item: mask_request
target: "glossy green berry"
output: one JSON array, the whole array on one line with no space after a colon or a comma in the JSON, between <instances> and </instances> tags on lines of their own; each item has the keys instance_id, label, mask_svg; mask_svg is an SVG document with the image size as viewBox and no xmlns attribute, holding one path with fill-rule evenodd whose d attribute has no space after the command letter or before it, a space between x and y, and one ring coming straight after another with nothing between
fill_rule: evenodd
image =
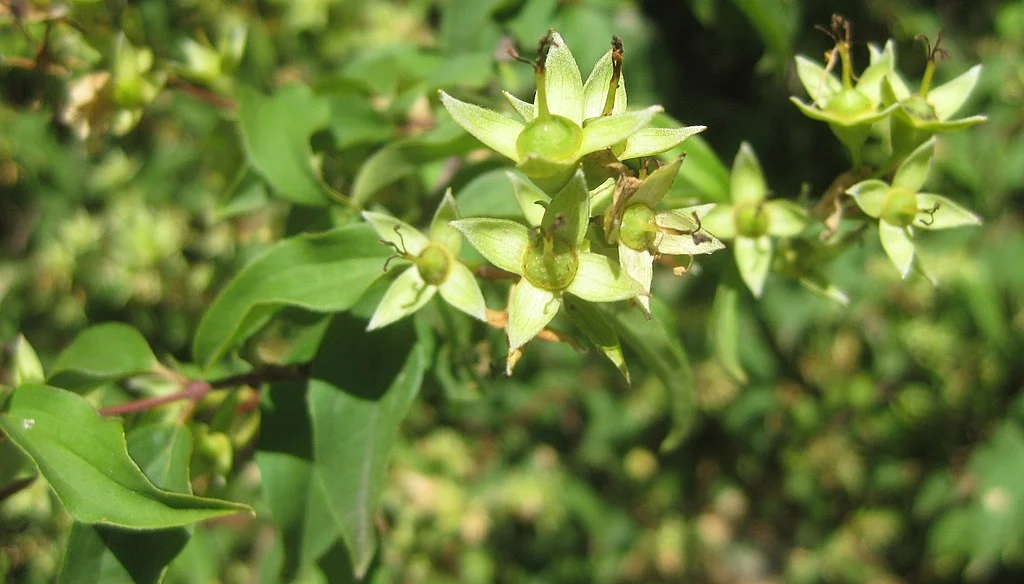
<instances>
[{"instance_id":1,"label":"glossy green berry","mask_svg":"<svg viewBox=\"0 0 1024 584\"><path fill-rule=\"evenodd\" d=\"M934 107L923 97L919 95L913 95L901 104L904 111L912 117L921 120L933 121L938 119Z\"/></svg>"},{"instance_id":2,"label":"glossy green berry","mask_svg":"<svg viewBox=\"0 0 1024 584\"><path fill-rule=\"evenodd\" d=\"M545 115L530 121L521 132L516 143L517 154L522 158L533 156L559 161L571 159L578 151L582 143L582 129L568 118L556 115Z\"/></svg>"},{"instance_id":3,"label":"glossy green berry","mask_svg":"<svg viewBox=\"0 0 1024 584\"><path fill-rule=\"evenodd\" d=\"M760 204L748 204L737 207L734 212L734 219L737 232L742 236L754 238L759 237L767 233L769 225L768 215Z\"/></svg>"},{"instance_id":4,"label":"glossy green berry","mask_svg":"<svg viewBox=\"0 0 1024 584\"><path fill-rule=\"evenodd\" d=\"M523 274L531 284L543 289L553 291L560 291L565 289L572 283L575 278L579 263L577 252L571 244L559 238L552 238L548 236L542 236L537 238L527 250L523 262Z\"/></svg>"},{"instance_id":5,"label":"glossy green berry","mask_svg":"<svg viewBox=\"0 0 1024 584\"><path fill-rule=\"evenodd\" d=\"M425 248L415 260L416 267L419 271L420 275L427 284L438 286L445 282L449 274L451 259L448 252L441 246L436 244L430 244Z\"/></svg>"},{"instance_id":6,"label":"glossy green berry","mask_svg":"<svg viewBox=\"0 0 1024 584\"><path fill-rule=\"evenodd\" d=\"M655 234L650 228L654 223L654 210L646 204L635 204L626 208L623 213L619 233L619 237L621 242L632 249L640 251L648 249L653 242Z\"/></svg>"},{"instance_id":7,"label":"glossy green berry","mask_svg":"<svg viewBox=\"0 0 1024 584\"><path fill-rule=\"evenodd\" d=\"M831 98L827 106L826 110L841 117L852 118L872 111L874 107L871 101L868 97L854 89L846 89L841 91Z\"/></svg>"},{"instance_id":8,"label":"glossy green berry","mask_svg":"<svg viewBox=\"0 0 1024 584\"><path fill-rule=\"evenodd\" d=\"M889 190L883 202L882 211L881 216L883 220L892 225L900 227L904 227L908 226L912 223L918 212L916 194L908 189L904 188L894 187Z\"/></svg>"}]
</instances>

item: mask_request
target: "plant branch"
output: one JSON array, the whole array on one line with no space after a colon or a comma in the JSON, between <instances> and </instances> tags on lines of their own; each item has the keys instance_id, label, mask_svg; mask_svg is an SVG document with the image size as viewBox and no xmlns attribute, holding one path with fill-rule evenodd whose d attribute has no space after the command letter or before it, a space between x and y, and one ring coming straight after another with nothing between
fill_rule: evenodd
<instances>
[{"instance_id":1,"label":"plant branch","mask_svg":"<svg viewBox=\"0 0 1024 584\"><path fill-rule=\"evenodd\" d=\"M8 498L14 495L28 487L34 482L37 477L35 476L31 476L14 482L1 489L0 490L0 502L4 501Z\"/></svg>"},{"instance_id":2,"label":"plant branch","mask_svg":"<svg viewBox=\"0 0 1024 584\"><path fill-rule=\"evenodd\" d=\"M483 264L478 266L473 270L478 277L487 280L511 280L521 278L518 274L492 266Z\"/></svg>"},{"instance_id":3,"label":"plant branch","mask_svg":"<svg viewBox=\"0 0 1024 584\"><path fill-rule=\"evenodd\" d=\"M168 81L168 87L181 91L189 95L223 110L231 112L235 110L237 106L236 101L187 82L179 78L175 77Z\"/></svg>"},{"instance_id":4,"label":"plant branch","mask_svg":"<svg viewBox=\"0 0 1024 584\"><path fill-rule=\"evenodd\" d=\"M304 367L265 367L243 374L231 376L212 381L208 381L200 379L189 379L184 382L184 387L180 390L169 394L138 400L100 409L99 413L104 416L113 416L149 410L168 403L185 400L198 401L212 391L216 390L245 385L260 385L267 382L303 379L309 374Z\"/></svg>"}]
</instances>

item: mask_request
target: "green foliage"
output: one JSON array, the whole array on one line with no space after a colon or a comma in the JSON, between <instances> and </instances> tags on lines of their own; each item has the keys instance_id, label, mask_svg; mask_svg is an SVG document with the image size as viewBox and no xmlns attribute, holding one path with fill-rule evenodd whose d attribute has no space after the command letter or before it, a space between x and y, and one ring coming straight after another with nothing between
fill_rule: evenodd
<instances>
[{"instance_id":1,"label":"green foliage","mask_svg":"<svg viewBox=\"0 0 1024 584\"><path fill-rule=\"evenodd\" d=\"M33 460L72 517L85 524L98 524L137 529L156 529L179 526L247 509L244 505L183 495L162 490L152 485L129 456L123 433L118 422L101 418L80 396L49 386L28 384L20 386L14 394L6 411L0 418L0 430Z\"/></svg>"},{"instance_id":2,"label":"green foliage","mask_svg":"<svg viewBox=\"0 0 1024 584\"><path fill-rule=\"evenodd\" d=\"M208 369L232 346L255 332L275 313L285 306L295 306L318 312L335 312L350 308L382 273L380 266L386 254L373 236L372 230L364 226L346 226L321 234L297 236L281 242L248 264L217 297L206 312L196 332L193 348L196 361Z\"/></svg>"},{"instance_id":3,"label":"green foliage","mask_svg":"<svg viewBox=\"0 0 1024 584\"><path fill-rule=\"evenodd\" d=\"M108 323L91 327L78 335L71 344L60 353L50 370L49 381L58 386L72 388L104 381L120 379L152 371L158 363L144 337L135 328L117 323Z\"/></svg>"},{"instance_id":4,"label":"green foliage","mask_svg":"<svg viewBox=\"0 0 1024 584\"><path fill-rule=\"evenodd\" d=\"M25 0L0 9L0 436L0 577L10 582L286 582L1014 581L1024 569L1024 402L1018 394L1024 338L1021 218L1024 4L1013 2L860 4L798 1L436 0L72 3Z\"/></svg>"}]
</instances>

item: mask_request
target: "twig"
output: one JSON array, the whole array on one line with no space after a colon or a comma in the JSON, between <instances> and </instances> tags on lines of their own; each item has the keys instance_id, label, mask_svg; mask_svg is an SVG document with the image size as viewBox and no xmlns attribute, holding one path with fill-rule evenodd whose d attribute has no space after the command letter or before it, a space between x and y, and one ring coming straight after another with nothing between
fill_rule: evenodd
<instances>
[{"instance_id":1,"label":"twig","mask_svg":"<svg viewBox=\"0 0 1024 584\"><path fill-rule=\"evenodd\" d=\"M37 477L36 476L32 476L14 482L1 489L0 490L0 502L1 502L23 490L31 485Z\"/></svg>"},{"instance_id":2,"label":"twig","mask_svg":"<svg viewBox=\"0 0 1024 584\"><path fill-rule=\"evenodd\" d=\"M215 93L187 82L179 78L173 78L168 81L168 87L181 91L218 108L230 112L235 110L237 106L236 101L232 99Z\"/></svg>"},{"instance_id":3,"label":"twig","mask_svg":"<svg viewBox=\"0 0 1024 584\"><path fill-rule=\"evenodd\" d=\"M260 385L268 382L293 380L305 378L307 373L303 367L267 367L258 369L248 373L232 376L209 382L201 379L191 379L186 381L184 386L181 390L166 395L138 400L100 409L99 413L104 416L112 416L143 411L155 408L168 403L185 400L198 401L213 390L222 389L245 385Z\"/></svg>"},{"instance_id":4,"label":"twig","mask_svg":"<svg viewBox=\"0 0 1024 584\"><path fill-rule=\"evenodd\" d=\"M473 270L477 276L483 279L493 280L516 279L520 277L518 274L488 265L480 265Z\"/></svg>"}]
</instances>

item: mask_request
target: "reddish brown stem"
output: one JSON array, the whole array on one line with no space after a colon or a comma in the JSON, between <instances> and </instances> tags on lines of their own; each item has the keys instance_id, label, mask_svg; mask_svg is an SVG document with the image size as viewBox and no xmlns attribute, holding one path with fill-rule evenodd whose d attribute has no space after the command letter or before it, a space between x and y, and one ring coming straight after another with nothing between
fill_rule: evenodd
<instances>
[{"instance_id":1,"label":"reddish brown stem","mask_svg":"<svg viewBox=\"0 0 1024 584\"><path fill-rule=\"evenodd\" d=\"M187 381L182 389L171 394L138 400L100 409L99 413L104 416L113 416L149 410L168 403L185 400L198 401L213 390L248 385L260 385L267 382L303 379L306 375L306 371L300 367L265 367L248 373L227 377L209 382L199 379L192 379Z\"/></svg>"},{"instance_id":2,"label":"reddish brown stem","mask_svg":"<svg viewBox=\"0 0 1024 584\"><path fill-rule=\"evenodd\" d=\"M190 84L179 78L175 78L168 81L168 86L174 89L181 91L221 109L228 111L234 111L237 106L236 101L230 98L222 96L197 86Z\"/></svg>"},{"instance_id":3,"label":"reddish brown stem","mask_svg":"<svg viewBox=\"0 0 1024 584\"><path fill-rule=\"evenodd\" d=\"M1 502L23 490L31 485L37 477L33 476L21 479L10 484L0 490L0 502Z\"/></svg>"},{"instance_id":4,"label":"reddish brown stem","mask_svg":"<svg viewBox=\"0 0 1024 584\"><path fill-rule=\"evenodd\" d=\"M476 275L481 278L489 280L493 280L516 279L520 277L519 275L499 268L487 265L480 265L475 270Z\"/></svg>"}]
</instances>

